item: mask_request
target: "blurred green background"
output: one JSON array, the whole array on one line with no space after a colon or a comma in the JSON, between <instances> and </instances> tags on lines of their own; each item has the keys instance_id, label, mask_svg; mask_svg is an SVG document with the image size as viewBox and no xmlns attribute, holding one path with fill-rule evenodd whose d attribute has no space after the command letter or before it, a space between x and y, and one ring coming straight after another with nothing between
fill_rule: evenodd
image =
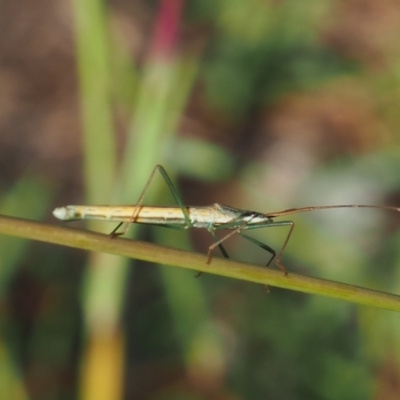
<instances>
[{"instance_id":1,"label":"blurred green background","mask_svg":"<svg viewBox=\"0 0 400 400\"><path fill-rule=\"evenodd\" d=\"M176 183L186 204L205 205L217 202L241 208L266 212L312 205L345 204L400 204L400 114L397 109L400 99L400 3L368 0L245 1L117 0L102 2L95 0L0 1L0 213L55 223L51 209L66 204L128 204L136 201L155 164L162 163ZM129 262L119 257L0 237L0 399L290 399L398 399L400 395L400 319L395 313L272 288L269 294L257 285L204 274L199 280L186 270ZM288 270L394 293L400 293L399 215L366 209L321 211L292 217L297 225L282 261ZM205 253L212 240L207 232L177 232L160 228L133 227L131 235L146 240ZM263 264L269 255L237 237L226 248L233 259ZM146 197L146 204L172 205L174 200L159 177ZM276 228L253 234L278 250L286 229ZM71 223L70 225L109 233L115 225Z\"/></svg>"}]
</instances>

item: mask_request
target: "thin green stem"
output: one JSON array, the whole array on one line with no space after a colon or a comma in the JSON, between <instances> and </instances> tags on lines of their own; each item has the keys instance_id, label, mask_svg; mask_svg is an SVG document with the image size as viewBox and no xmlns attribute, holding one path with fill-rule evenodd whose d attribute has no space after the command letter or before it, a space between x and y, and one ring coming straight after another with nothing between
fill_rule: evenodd
<instances>
[{"instance_id":1,"label":"thin green stem","mask_svg":"<svg viewBox=\"0 0 400 400\"><path fill-rule=\"evenodd\" d=\"M160 246L154 244L118 238L111 239L109 235L100 234L76 229L54 226L32 221L8 217L0 216L0 234L8 235L93 251L103 252L160 264L177 267L234 278L266 285L295 290L311 294L315 294L394 311L400 311L400 296L384 293L346 284L303 276L292 273L285 276L281 271L232 261L215 257L210 265L206 264L207 257L203 255Z\"/></svg>"}]
</instances>

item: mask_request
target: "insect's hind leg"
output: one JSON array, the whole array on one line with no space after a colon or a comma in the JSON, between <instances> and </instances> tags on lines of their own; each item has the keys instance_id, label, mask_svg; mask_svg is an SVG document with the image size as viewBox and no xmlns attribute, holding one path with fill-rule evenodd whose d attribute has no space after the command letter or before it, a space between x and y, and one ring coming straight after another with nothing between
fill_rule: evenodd
<instances>
[{"instance_id":1,"label":"insect's hind leg","mask_svg":"<svg viewBox=\"0 0 400 400\"><path fill-rule=\"evenodd\" d=\"M157 164L154 168L150 175L148 180L136 204L132 215L121 232L117 232L120 227L125 223L121 222L110 234L111 237L122 236L126 234L130 227L132 223L134 223L139 215L140 209L143 203L144 197L157 171L159 172L164 180L175 200L181 209L186 223L186 227L191 227L192 225L188 214L185 208L177 190L168 174L161 164Z\"/></svg>"}]
</instances>

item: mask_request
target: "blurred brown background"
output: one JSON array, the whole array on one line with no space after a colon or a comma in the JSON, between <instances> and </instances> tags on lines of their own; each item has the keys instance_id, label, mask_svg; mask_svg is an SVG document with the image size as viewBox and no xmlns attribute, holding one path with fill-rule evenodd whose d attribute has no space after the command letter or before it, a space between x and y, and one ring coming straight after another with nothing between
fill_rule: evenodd
<instances>
[{"instance_id":1,"label":"blurred brown background","mask_svg":"<svg viewBox=\"0 0 400 400\"><path fill-rule=\"evenodd\" d=\"M55 223L50 211L58 205L88 203L135 203L155 163L163 164L177 183L186 204L204 205L216 202L265 212L312 205L341 204L399 204L400 138L399 134L400 66L400 4L390 0L258 1L119 0L113 1L19 0L0 2L0 183L1 213ZM400 390L397 314L271 288L269 296L257 285L211 276L194 279L190 272L163 267L135 264L106 255L91 255L75 250L3 237L0 243L0 398L19 399L195 399L288 398L309 399L398 399ZM282 262L290 270L394 293L399 293L398 215L367 210L345 210L294 216L297 225ZM212 241L206 232L173 232L161 229L135 231L142 239L205 252ZM267 255L237 238L227 249L233 259L263 264ZM277 250L286 236L282 228L254 234ZM155 205L174 203L160 179L147 201ZM114 227L101 224L88 228L110 232Z\"/></svg>"}]
</instances>

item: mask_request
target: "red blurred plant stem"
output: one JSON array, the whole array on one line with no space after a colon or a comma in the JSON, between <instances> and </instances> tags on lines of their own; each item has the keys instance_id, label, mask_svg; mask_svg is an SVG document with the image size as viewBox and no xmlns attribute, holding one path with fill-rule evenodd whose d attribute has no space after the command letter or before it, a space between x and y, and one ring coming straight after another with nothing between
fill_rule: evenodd
<instances>
[{"instance_id":1,"label":"red blurred plant stem","mask_svg":"<svg viewBox=\"0 0 400 400\"><path fill-rule=\"evenodd\" d=\"M154 34L150 46L150 58L164 59L173 58L179 38L180 24L181 17L184 5L184 0L161 0L155 24Z\"/></svg>"}]
</instances>

